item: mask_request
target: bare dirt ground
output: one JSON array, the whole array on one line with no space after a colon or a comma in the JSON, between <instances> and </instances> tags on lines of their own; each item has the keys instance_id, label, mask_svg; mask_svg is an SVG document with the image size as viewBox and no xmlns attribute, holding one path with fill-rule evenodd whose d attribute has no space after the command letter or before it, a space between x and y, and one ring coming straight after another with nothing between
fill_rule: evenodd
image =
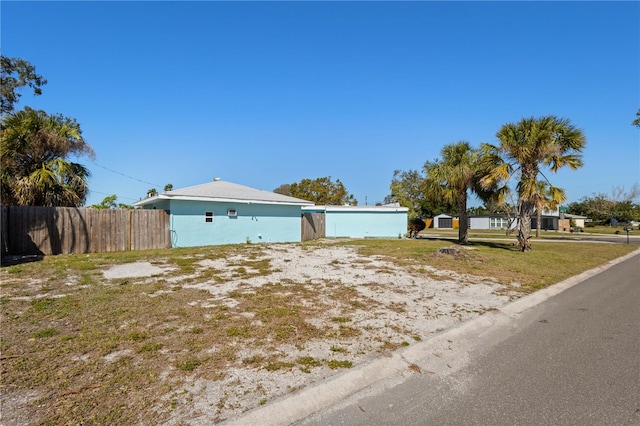
<instances>
[{"instance_id":1,"label":"bare dirt ground","mask_svg":"<svg viewBox=\"0 0 640 426\"><path fill-rule=\"evenodd\" d=\"M489 278L485 279L432 269L409 274L406 269L378 259L362 258L353 248L336 246L314 248L312 256L308 250L294 245L273 245L263 252L270 260L273 273L259 277L234 279L233 270L242 259L231 258L201 261L199 267L229 272L223 284L216 282L194 284L193 287L208 291L212 299L209 303L224 303L233 306L237 301L228 294L239 289L247 290L283 280L307 283L310 287L319 286L328 281L352 288L371 302L346 318L341 318L337 305L334 313L329 308L321 318L311 319L318 325L333 322L338 327L343 325L354 331L345 339L345 332L333 341L313 342L302 346L284 345L277 347L281 357L292 361L307 357L315 368L286 368L275 371L239 366L231 366L223 380L185 379L183 392L175 401L175 409L168 424L205 424L213 419L228 419L267 402L338 374L343 370L315 364L313 360L339 359L357 365L403 346L407 346L488 311L500 307L517 295ZM113 279L156 275L166 271L161 266L140 262L112 267L104 271L105 278ZM244 359L267 354L251 349L241 355ZM172 277L177 283L181 277ZM254 320L248 315L247 321Z\"/></svg>"},{"instance_id":2,"label":"bare dirt ground","mask_svg":"<svg viewBox=\"0 0 640 426\"><path fill-rule=\"evenodd\" d=\"M290 243L255 247L254 257L249 263L245 253L213 258L202 257L194 264L196 272L185 274L170 259L129 263L103 267L101 280L104 285L120 285L127 279L140 284L163 281L165 286L144 296L152 299L173 288L198 289L204 296L187 302L198 306L233 309L250 295L258 297L261 288L282 284L282 292L291 291L291 304L306 304L314 314L304 320L318 329L334 331L317 338L286 340L269 337L266 341L236 340L234 361L226 364L224 374L212 380L197 372L178 372L175 363L169 362L157 373L159 377L181 377L180 384L154 403L155 413L146 413L142 425L150 418L161 418L163 424L174 425L216 424L236 418L245 412L340 374L349 369L416 343L484 313L501 307L521 294L514 283L509 286L501 285L495 279L463 275L426 266L412 267L400 266L375 256L361 256L354 247L329 244L307 247ZM29 403L43 396L23 390L1 394L0 426L23 424L33 418L25 410ZM112 352L102 358L102 363L108 364L137 354L126 349ZM240 311L248 324L259 329L261 320L254 311ZM213 357L220 348L213 340L206 352ZM268 265L268 272L251 268L261 262ZM300 332L301 324L293 324L293 333ZM268 368L263 360L277 359Z\"/></svg>"}]
</instances>

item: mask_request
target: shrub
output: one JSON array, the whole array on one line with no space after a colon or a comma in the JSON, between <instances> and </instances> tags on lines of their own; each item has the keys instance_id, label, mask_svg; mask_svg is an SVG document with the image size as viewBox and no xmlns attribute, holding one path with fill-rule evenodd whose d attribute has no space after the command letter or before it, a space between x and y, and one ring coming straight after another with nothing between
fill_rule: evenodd
<instances>
[{"instance_id":1,"label":"shrub","mask_svg":"<svg viewBox=\"0 0 640 426\"><path fill-rule=\"evenodd\" d=\"M415 218L409 219L408 223L409 237L409 238L416 237L419 232L425 229L426 225L424 221L421 218L417 217Z\"/></svg>"}]
</instances>

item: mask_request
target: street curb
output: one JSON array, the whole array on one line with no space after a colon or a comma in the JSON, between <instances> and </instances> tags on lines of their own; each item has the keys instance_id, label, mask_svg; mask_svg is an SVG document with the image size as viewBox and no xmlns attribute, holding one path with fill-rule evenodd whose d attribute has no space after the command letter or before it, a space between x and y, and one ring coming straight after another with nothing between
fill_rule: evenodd
<instances>
[{"instance_id":1,"label":"street curb","mask_svg":"<svg viewBox=\"0 0 640 426\"><path fill-rule=\"evenodd\" d=\"M640 248L626 255L603 264L551 286L509 303L499 309L480 316L405 349L394 353L388 358L380 358L294 394L284 396L264 406L249 411L222 424L232 426L259 425L280 426L290 425L324 409L340 403L359 392L381 386L387 388L395 386L417 371L433 374L446 375L459 369L465 364L465 360L459 360L466 353L465 348L470 346L469 341L481 337L497 325L504 324L525 311L562 292L620 263L640 254ZM451 350L452 342L456 342L456 352L447 354L447 350Z\"/></svg>"}]
</instances>

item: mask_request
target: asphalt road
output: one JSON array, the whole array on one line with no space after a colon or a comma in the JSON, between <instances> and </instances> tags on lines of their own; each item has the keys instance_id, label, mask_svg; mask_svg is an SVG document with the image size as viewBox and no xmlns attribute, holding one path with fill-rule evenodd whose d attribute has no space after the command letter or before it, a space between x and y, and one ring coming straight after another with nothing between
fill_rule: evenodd
<instances>
[{"instance_id":1,"label":"asphalt road","mask_svg":"<svg viewBox=\"0 0 640 426\"><path fill-rule=\"evenodd\" d=\"M579 235L575 237L568 237L576 241L599 242L606 242L626 244L640 246L640 236L638 236L638 230L635 230L635 233L631 232L628 236L625 232L619 235L591 235L582 236L584 235Z\"/></svg>"},{"instance_id":2,"label":"asphalt road","mask_svg":"<svg viewBox=\"0 0 640 426\"><path fill-rule=\"evenodd\" d=\"M461 343L451 336L448 348L432 348L431 361L420 364L420 371L406 379L372 385L334 405L293 424L300 425L613 425L640 425L640 256L636 255L550 298L491 327L471 343Z\"/></svg>"}]
</instances>

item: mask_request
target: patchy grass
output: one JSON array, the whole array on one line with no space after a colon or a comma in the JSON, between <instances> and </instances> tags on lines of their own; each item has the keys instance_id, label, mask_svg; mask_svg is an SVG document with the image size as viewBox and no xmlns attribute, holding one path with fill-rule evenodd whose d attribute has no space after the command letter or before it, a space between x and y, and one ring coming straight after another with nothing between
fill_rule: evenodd
<instances>
[{"instance_id":1,"label":"patchy grass","mask_svg":"<svg viewBox=\"0 0 640 426\"><path fill-rule=\"evenodd\" d=\"M426 265L439 270L448 270L463 274L487 277L493 277L503 284L519 283L526 291L533 291L561 281L584 271L598 266L607 261L629 253L638 247L622 244L603 244L547 242L537 241L533 244L533 250L527 253L520 252L510 242L472 242L467 247L456 246L465 251L465 256L437 255L440 248L455 245L449 241L417 240L359 240L344 243L357 246L361 254L368 256L376 256L408 268L418 265Z\"/></svg>"},{"instance_id":2,"label":"patchy grass","mask_svg":"<svg viewBox=\"0 0 640 426\"><path fill-rule=\"evenodd\" d=\"M630 231L630 235L639 235L640 227L636 226L624 225L618 225L614 226L600 226L588 227L584 228L584 234L615 234L626 235L625 228L632 228L632 231Z\"/></svg>"},{"instance_id":3,"label":"patchy grass","mask_svg":"<svg viewBox=\"0 0 640 426\"><path fill-rule=\"evenodd\" d=\"M353 365L351 361L345 360L330 360L328 361L327 362L327 366L332 369L347 368L351 368Z\"/></svg>"},{"instance_id":4,"label":"patchy grass","mask_svg":"<svg viewBox=\"0 0 640 426\"><path fill-rule=\"evenodd\" d=\"M166 422L181 403L177 402L187 379L225 380L230 368L248 368L272 374L302 370L351 368L353 362L347 359L326 359L309 355L287 358L281 347L303 348L310 343L325 344L328 353L348 358L349 339L368 336L369 330L354 319L374 316L381 308L402 316L408 307L405 302L380 303L354 286L332 278L310 283L283 278L259 286L239 285L218 298L196 284L224 285L230 281L266 277L276 271L264 254L268 245L243 245L98 254L47 256L40 260L0 268L1 361L0 392L33 395L19 406L30 424L149 424ZM420 240L368 240L308 242L300 245L312 257L315 246L354 246L364 257L357 261L363 267L381 258L401 268L429 276L440 270L485 277L494 277L503 284L518 283L527 292L544 287L632 251L635 247L622 244L583 244L535 242L533 252L522 254L506 242L473 243L465 250L465 256L442 256L435 253L451 242ZM163 276L106 280L101 271L108 266L143 261L172 269ZM422 338L413 331L387 328L403 335L376 340L374 351L392 352ZM202 262L233 259L229 270L202 267ZM377 268L381 277L394 273L387 267ZM346 261L337 260L327 265L335 269ZM374 282L363 286L373 290L382 285Z\"/></svg>"}]
</instances>

